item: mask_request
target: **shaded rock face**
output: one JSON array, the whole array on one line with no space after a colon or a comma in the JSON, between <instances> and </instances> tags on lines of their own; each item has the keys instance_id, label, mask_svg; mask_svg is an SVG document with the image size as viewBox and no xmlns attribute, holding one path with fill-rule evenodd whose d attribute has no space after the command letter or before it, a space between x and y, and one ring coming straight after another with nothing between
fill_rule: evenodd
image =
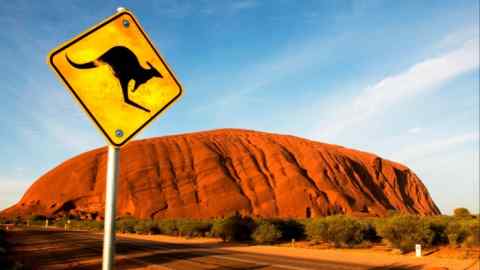
<instances>
[{"instance_id":1,"label":"shaded rock face","mask_svg":"<svg viewBox=\"0 0 480 270\"><path fill-rule=\"evenodd\" d=\"M356 215L384 216L390 210L423 215L441 214L425 187L416 175L405 166L381 158L376 155L290 136L243 130L216 130L212 131L134 141L121 149L117 212L118 216L131 215L140 218L205 218L226 216L234 212L259 217L311 217L341 213ZM36 214L57 215L68 213L84 214L88 218L102 217L104 209L107 148L102 148L85 153L66 161L41 177L29 188L19 203L3 211L3 216Z\"/></svg>"}]
</instances>

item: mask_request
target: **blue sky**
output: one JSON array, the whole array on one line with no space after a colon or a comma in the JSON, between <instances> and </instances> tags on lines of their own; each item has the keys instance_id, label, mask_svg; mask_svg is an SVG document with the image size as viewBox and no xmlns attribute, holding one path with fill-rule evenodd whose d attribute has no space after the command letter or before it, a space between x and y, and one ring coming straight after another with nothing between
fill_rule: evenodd
<instances>
[{"instance_id":1,"label":"blue sky","mask_svg":"<svg viewBox=\"0 0 480 270\"><path fill-rule=\"evenodd\" d=\"M47 66L45 58L50 50L113 13L118 6L125 6L134 12L184 86L185 94L178 103L136 138L142 138L218 128L243 128L295 135L363 150L403 163L413 169L426 185L435 201L444 213L451 213L453 208L462 206L478 213L479 198L479 3L475 1L305 1L283 0L269 1L233 1L74 1L6 1L0 10L0 44L2 96L0 137L2 153L0 157L0 209L16 202L35 179L64 160L87 150L105 145L103 139Z\"/></svg>"}]
</instances>

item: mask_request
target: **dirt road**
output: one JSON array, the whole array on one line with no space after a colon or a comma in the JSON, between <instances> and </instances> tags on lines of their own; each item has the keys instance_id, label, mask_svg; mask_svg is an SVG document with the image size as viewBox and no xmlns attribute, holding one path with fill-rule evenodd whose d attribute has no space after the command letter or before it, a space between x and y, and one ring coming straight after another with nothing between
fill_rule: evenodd
<instances>
[{"instance_id":1,"label":"dirt road","mask_svg":"<svg viewBox=\"0 0 480 270\"><path fill-rule=\"evenodd\" d=\"M226 248L223 244L213 243L171 243L128 238L118 236L117 243L116 269L187 269L191 270L202 269L280 269L302 270L309 269L370 269L374 270L381 269L424 269L422 264L410 264L394 263L381 266L364 265L353 263L346 263L341 261L312 259L299 257L281 256L273 254L240 251L233 246ZM7 240L11 246L12 257L30 269L101 269L102 241L102 235L83 232L73 232L30 230L26 231L10 231L7 235ZM238 248L249 248L244 246Z\"/></svg>"}]
</instances>

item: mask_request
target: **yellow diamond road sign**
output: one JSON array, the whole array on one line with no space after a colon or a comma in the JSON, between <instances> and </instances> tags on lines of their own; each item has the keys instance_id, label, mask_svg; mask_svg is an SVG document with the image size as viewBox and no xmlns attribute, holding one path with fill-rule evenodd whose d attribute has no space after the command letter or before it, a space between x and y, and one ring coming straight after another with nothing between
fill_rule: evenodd
<instances>
[{"instance_id":1,"label":"yellow diamond road sign","mask_svg":"<svg viewBox=\"0 0 480 270\"><path fill-rule=\"evenodd\" d=\"M112 145L121 146L127 142L136 134L180 97L182 93L182 88L175 76L153 45L132 13L125 10L116 14L50 52L48 62L83 108Z\"/></svg>"}]
</instances>

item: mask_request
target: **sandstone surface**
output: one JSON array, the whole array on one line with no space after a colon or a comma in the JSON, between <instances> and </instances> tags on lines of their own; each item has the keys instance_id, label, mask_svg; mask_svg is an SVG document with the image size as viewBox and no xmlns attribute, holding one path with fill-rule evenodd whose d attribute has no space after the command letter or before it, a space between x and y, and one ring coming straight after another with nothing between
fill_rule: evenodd
<instances>
[{"instance_id":1,"label":"sandstone surface","mask_svg":"<svg viewBox=\"0 0 480 270\"><path fill-rule=\"evenodd\" d=\"M119 216L131 215L140 218L204 218L226 216L235 212L256 217L310 217L341 213L356 215L385 216L389 210L424 215L441 214L425 187L415 173L405 166L368 153L287 135L280 135L254 131L231 129L217 130L133 141L121 149L117 212ZM0 215L6 216L38 214L57 215L72 213L88 218L102 218L104 209L107 148L100 148L77 156L64 162L41 177L31 186L17 204L3 211Z\"/></svg>"}]
</instances>

